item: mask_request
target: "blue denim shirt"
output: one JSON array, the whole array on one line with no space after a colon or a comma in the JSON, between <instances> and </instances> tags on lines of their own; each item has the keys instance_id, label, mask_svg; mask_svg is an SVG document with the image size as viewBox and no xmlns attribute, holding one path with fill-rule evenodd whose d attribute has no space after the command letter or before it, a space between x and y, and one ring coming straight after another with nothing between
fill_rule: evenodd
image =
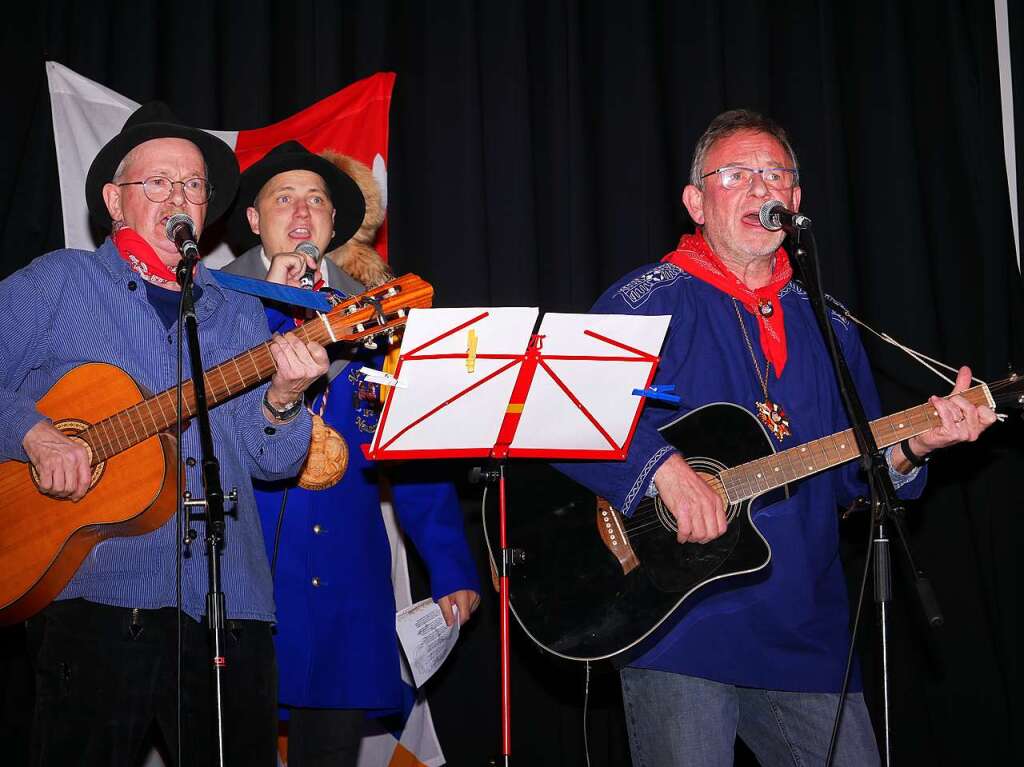
<instances>
[{"instance_id":1,"label":"blue denim shirt","mask_svg":"<svg viewBox=\"0 0 1024 767\"><path fill-rule=\"evenodd\" d=\"M46 254L0 283L0 459L28 460L21 443L27 431L43 418L34 405L63 374L86 362L103 362L118 366L149 392L157 393L176 385L177 326L167 330L147 298L143 283L107 239L97 251L61 250ZM311 427L307 412L284 425L268 423L260 408L265 384L211 409L211 427L225 492L238 488L238 505L233 511L229 503L222 562L222 584L228 617L271 621L274 617L272 584L250 477L274 479L295 475L308 449ZM144 535L109 539L95 546L58 599L81 598L114 606L153 608L175 605L176 532L173 515L160 529ZM200 265L195 282L203 288L197 306L204 367L209 368L269 339L263 308L256 299L223 290ZM208 579L202 521L193 524L200 538L184 551L182 588L183 608L195 619L204 615ZM196 458L195 465L185 469L188 488L194 497L202 497L198 427L194 423L184 431L182 456ZM187 344L184 364L185 378L190 377Z\"/></svg>"}]
</instances>

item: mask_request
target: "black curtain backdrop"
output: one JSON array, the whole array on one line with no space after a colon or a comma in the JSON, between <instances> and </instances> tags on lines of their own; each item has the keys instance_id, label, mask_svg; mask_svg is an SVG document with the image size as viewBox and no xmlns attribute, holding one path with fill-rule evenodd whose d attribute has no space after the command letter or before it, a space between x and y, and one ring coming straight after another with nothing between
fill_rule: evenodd
<instances>
[{"instance_id":1,"label":"black curtain backdrop","mask_svg":"<svg viewBox=\"0 0 1024 767\"><path fill-rule=\"evenodd\" d=\"M416 271L435 284L437 306L538 305L545 311L584 311L606 285L635 266L660 258L691 225L679 202L694 142L711 118L724 109L745 106L770 114L790 129L803 169L804 209L815 221L826 287L864 320L951 364L969 363L986 381L1004 376L1009 362L1023 363L1021 278L1016 265L1003 157L993 3L950 0L619 2L386 2L219 2L172 6L151 2L38 2L3 29L5 114L0 152L0 277L64 242L44 60L53 59L135 100L164 99L183 119L205 128L254 128L283 118L361 77L386 69L398 74L391 115L389 210L392 261L399 272ZM947 624L934 632L925 626L899 560L891 640L895 756L904 764L994 763L1016 750L1017 674L1015 515L1021 511L1022 429L1016 415L974 445L954 448L932 462L929 490L910 510L911 545L941 599ZM497 614L491 593L448 666L431 685L434 714L451 765L480 765L498 750ZM583 668L543 656L517 631L513 685L514 753L520 765L582 765ZM590 714L591 765L629 765L617 681L608 667L595 667ZM916 404L947 385L890 349L866 338L887 411ZM4 742L17 754L26 714L17 690L16 636L9 633ZM879 712L877 632L871 606L858 635L872 711ZM1010 3L1016 76L1018 161L1024 168L1022 13ZM867 521L861 517L845 524L844 553L853 585L859 576ZM466 488L467 522L486 578L476 490Z\"/></svg>"}]
</instances>

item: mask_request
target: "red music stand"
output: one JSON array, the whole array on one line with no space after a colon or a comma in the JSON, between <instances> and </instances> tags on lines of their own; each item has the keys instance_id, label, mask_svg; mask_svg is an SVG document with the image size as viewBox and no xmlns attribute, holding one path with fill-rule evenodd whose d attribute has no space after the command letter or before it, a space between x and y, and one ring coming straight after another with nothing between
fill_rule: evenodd
<instances>
[{"instance_id":1,"label":"red music stand","mask_svg":"<svg viewBox=\"0 0 1024 767\"><path fill-rule=\"evenodd\" d=\"M510 764L511 741L509 639L509 571L512 564L506 538L505 461L517 458L616 460L624 459L644 402L633 390L646 390L653 380L660 350L669 322L669 316L546 314L538 334L531 335L538 312L535 308L413 309L404 333L403 350L394 376L400 384L389 395L371 444L363 449L372 460L458 458L491 458L499 462L499 531L501 554L499 577L501 664L502 752L506 767Z\"/></svg>"}]
</instances>

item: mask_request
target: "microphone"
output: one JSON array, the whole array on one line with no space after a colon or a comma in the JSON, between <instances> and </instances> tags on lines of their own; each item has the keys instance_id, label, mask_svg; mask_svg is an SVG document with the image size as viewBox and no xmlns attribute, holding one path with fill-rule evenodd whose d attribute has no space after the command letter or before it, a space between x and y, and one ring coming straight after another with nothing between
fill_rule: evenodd
<instances>
[{"instance_id":1,"label":"microphone","mask_svg":"<svg viewBox=\"0 0 1024 767\"><path fill-rule=\"evenodd\" d=\"M805 215L786 209L781 201L772 199L765 202L761 207L759 213L759 219L762 226L769 231L777 231L784 228L787 233L793 233L798 230L809 229L812 224L811 220Z\"/></svg>"},{"instance_id":2,"label":"microphone","mask_svg":"<svg viewBox=\"0 0 1024 767\"><path fill-rule=\"evenodd\" d=\"M182 213L178 213L173 215L168 219L165 230L167 238L172 241L185 259L199 260L200 256L194 233L194 223L189 215Z\"/></svg>"},{"instance_id":3,"label":"microphone","mask_svg":"<svg viewBox=\"0 0 1024 767\"><path fill-rule=\"evenodd\" d=\"M318 247L310 241L303 241L296 247L295 252L312 258L316 263L318 268L321 261L322 255ZM300 280L300 287L312 290L316 281L316 270L312 268L307 268Z\"/></svg>"}]
</instances>

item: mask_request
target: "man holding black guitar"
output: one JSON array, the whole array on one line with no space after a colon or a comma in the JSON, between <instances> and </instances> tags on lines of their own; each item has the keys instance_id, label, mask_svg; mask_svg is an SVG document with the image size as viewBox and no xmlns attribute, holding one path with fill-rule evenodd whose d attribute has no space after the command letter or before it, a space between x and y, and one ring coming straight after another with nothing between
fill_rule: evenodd
<instances>
[{"instance_id":1,"label":"man holding black guitar","mask_svg":"<svg viewBox=\"0 0 1024 767\"><path fill-rule=\"evenodd\" d=\"M621 463L582 463L559 468L609 501L626 517L652 498L675 528L678 545L693 551L692 562L715 550L715 540L737 528L733 501L787 485L777 477L804 478L784 495L765 496L754 518L756 533L775 552L771 561L750 567L745 578L715 580L715 564L676 622L635 652L621 676L634 764L731 765L736 736L742 737L764 764L822 763L826 754L849 642L846 586L839 559L836 508L865 493L851 438L831 363L806 293L793 279L781 231L769 231L758 220L764 202L775 199L792 212L798 210L801 192L796 158L785 132L771 120L741 109L716 116L698 142L683 202L698 228L658 265L640 268L609 288L592 311L673 316L655 384L673 384L682 401L678 412L649 403L639 423L627 459ZM886 460L901 497L914 498L922 491L926 472L920 471L934 450L973 439L996 420L991 408L962 396L971 383L970 370L961 368L951 397L929 399L929 428L916 429L908 439L887 439ZM723 472L713 483L706 480L724 467L710 464L696 472L663 430L685 413L705 419L699 434L748 460L744 438L731 438L708 417L716 409L737 412L778 452L794 448L783 462L752 464L747 477ZM878 752L861 692L848 694L833 764L878 764ZM881 410L865 353L850 320L833 311L831 320L870 418ZM657 519L645 526L626 521L623 528L638 543L660 525Z\"/></svg>"},{"instance_id":2,"label":"man holding black guitar","mask_svg":"<svg viewBox=\"0 0 1024 767\"><path fill-rule=\"evenodd\" d=\"M206 764L216 752L207 630L202 624L207 588L207 560L201 544L186 545L179 561L179 535L172 515L176 504L174 441L165 431L176 410L170 395L143 400L140 388L159 393L176 385L179 288L172 271L181 257L165 231L169 217L184 212L194 221L195 236L230 207L239 179L233 150L214 136L181 124L162 103L142 105L92 161L85 188L93 220L113 232L95 252L64 249L44 255L0 283L0 459L8 460L2 480L4 503L11 507L15 485L29 475L14 462L30 463L39 501L26 494L24 519L13 523L15 509L4 510L9 546L15 539L42 540L42 532L68 523L68 542L45 575L4 616L28 616L60 591L53 603L29 621L28 636L37 676L32 758L36 765L133 764L154 724L174 752L178 689L182 696L182 759L187 764ZM275 765L276 670L270 625L274 617L272 588L250 476L272 479L295 475L305 457L311 434L310 416L301 405L304 390L328 369L325 349L290 336L270 338L259 301L222 289L200 265L195 275L196 310L205 365L231 362L206 381L211 403L211 428L225 493L238 488L237 508L228 503L221 585L226 596L225 757L228 764ZM194 497L203 497L197 424L183 432L184 482ZM5 593L22 574L8 550L3 574ZM177 671L178 626L175 604L183 606L181 679ZM108 540L89 530L122 519ZM273 374L269 386L257 386L260 366ZM65 411L69 420L55 424L43 413ZM78 439L65 436L92 424Z\"/></svg>"}]
</instances>

